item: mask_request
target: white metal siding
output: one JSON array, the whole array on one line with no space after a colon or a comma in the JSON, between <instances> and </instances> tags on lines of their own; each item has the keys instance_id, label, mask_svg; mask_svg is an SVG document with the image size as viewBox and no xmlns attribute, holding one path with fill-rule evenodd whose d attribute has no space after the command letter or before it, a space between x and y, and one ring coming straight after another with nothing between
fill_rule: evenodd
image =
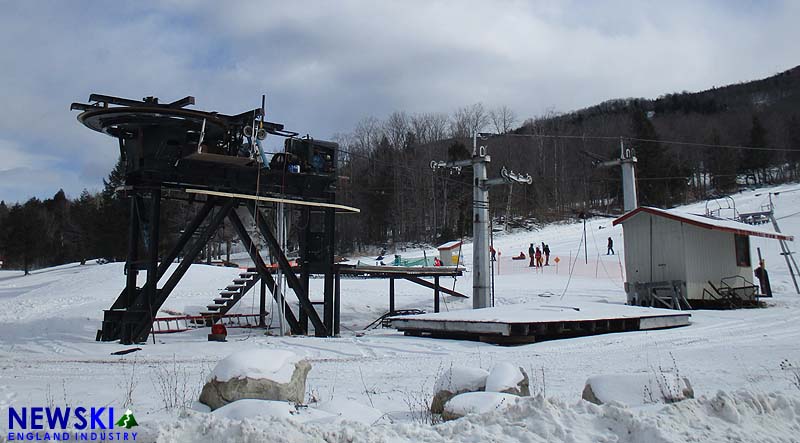
<instances>
[{"instance_id":1,"label":"white metal siding","mask_svg":"<svg viewBox=\"0 0 800 443\"><path fill-rule=\"evenodd\" d=\"M710 281L717 286L722 278L739 274L739 269L736 264L735 253L734 234L705 229L690 225L685 225L684 230L686 240L687 294L688 299L701 299L703 288L708 286L707 282Z\"/></svg>"},{"instance_id":2,"label":"white metal siding","mask_svg":"<svg viewBox=\"0 0 800 443\"><path fill-rule=\"evenodd\" d=\"M653 281L682 280L686 281L686 264L684 258L684 240L681 227L683 223L662 217L651 216L653 225L653 238L652 242L653 248Z\"/></svg>"},{"instance_id":3,"label":"white metal siding","mask_svg":"<svg viewBox=\"0 0 800 443\"><path fill-rule=\"evenodd\" d=\"M626 279L629 283L638 282L646 282L650 281L649 253L649 219L650 215L645 213L640 213L625 221L623 225L624 233L624 251L625 257Z\"/></svg>"},{"instance_id":4,"label":"white metal siding","mask_svg":"<svg viewBox=\"0 0 800 443\"><path fill-rule=\"evenodd\" d=\"M623 222L624 233L626 279L628 283L673 280L685 280L688 299L701 299L703 290L709 280L718 285L721 278L740 275L749 281L753 281L752 268L736 266L734 234L706 229L682 222L642 212Z\"/></svg>"},{"instance_id":5,"label":"white metal siding","mask_svg":"<svg viewBox=\"0 0 800 443\"><path fill-rule=\"evenodd\" d=\"M671 280L685 280L685 272L683 260L683 252L680 223L675 221L642 212L626 220L623 225L624 232L626 279L629 283Z\"/></svg>"}]
</instances>

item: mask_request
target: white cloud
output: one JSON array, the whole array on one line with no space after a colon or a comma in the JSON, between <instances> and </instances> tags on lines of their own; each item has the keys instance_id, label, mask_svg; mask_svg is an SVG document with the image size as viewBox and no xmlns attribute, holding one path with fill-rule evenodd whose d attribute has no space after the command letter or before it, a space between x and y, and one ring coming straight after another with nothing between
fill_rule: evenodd
<instances>
[{"instance_id":1,"label":"white cloud","mask_svg":"<svg viewBox=\"0 0 800 443\"><path fill-rule=\"evenodd\" d=\"M173 0L165 3L17 2L5 5L0 22L0 64L5 68L0 71L0 137L25 153L0 152L8 165L31 168L51 159L40 173L63 179L66 191L76 194L87 183L99 183L117 159L115 141L85 129L68 110L69 102L84 100L93 92L136 98L154 94L167 101L194 94L200 108L233 113L259 106L260 95L267 92L269 119L286 123L289 128L323 137L350 130L364 115L382 116L399 109L415 112L452 112L456 107L480 101L490 107L506 104L524 119L551 109L567 111L616 97L653 96L681 90L697 90L770 75L797 64L795 42L800 40L800 2L669 2L429 1L371 2L363 1L233 2ZM0 182L0 195L9 195L8 185Z\"/></svg>"},{"instance_id":2,"label":"white cloud","mask_svg":"<svg viewBox=\"0 0 800 443\"><path fill-rule=\"evenodd\" d=\"M0 172L21 168L39 167L37 168L57 166L58 158L51 155L44 155L36 151L35 147L28 149L24 149L13 141L0 139Z\"/></svg>"}]
</instances>

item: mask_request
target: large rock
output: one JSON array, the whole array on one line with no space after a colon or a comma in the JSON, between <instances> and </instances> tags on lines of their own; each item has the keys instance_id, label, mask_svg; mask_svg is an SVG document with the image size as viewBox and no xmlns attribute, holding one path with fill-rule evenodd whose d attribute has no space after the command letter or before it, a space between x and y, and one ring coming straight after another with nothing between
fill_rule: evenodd
<instances>
[{"instance_id":1,"label":"large rock","mask_svg":"<svg viewBox=\"0 0 800 443\"><path fill-rule=\"evenodd\" d=\"M583 399L596 404L603 404L614 402L629 406L638 406L657 403L668 404L695 397L689 379L666 372L656 373L625 374L593 376L588 379L582 393Z\"/></svg>"},{"instance_id":2,"label":"large rock","mask_svg":"<svg viewBox=\"0 0 800 443\"><path fill-rule=\"evenodd\" d=\"M287 351L258 349L241 351L230 355L218 363L211 375L209 380L204 386L200 396L200 402L206 404L213 410L241 399L254 399L284 401L296 403L303 403L305 399L305 385L307 375L311 368L310 364L292 352Z\"/></svg>"},{"instance_id":3,"label":"large rock","mask_svg":"<svg viewBox=\"0 0 800 443\"><path fill-rule=\"evenodd\" d=\"M523 368L507 362L499 362L493 367L486 380L485 390L489 392L498 392L511 394L519 396L530 396L529 383L529 377Z\"/></svg>"},{"instance_id":4,"label":"large rock","mask_svg":"<svg viewBox=\"0 0 800 443\"><path fill-rule=\"evenodd\" d=\"M435 394L431 402L430 408L432 413L439 414L443 412L444 405L452 398L460 393L483 391L485 388L486 382L489 372L479 368L451 367L442 374L437 380L434 386L434 390Z\"/></svg>"},{"instance_id":5,"label":"large rock","mask_svg":"<svg viewBox=\"0 0 800 443\"><path fill-rule=\"evenodd\" d=\"M444 421L460 418L469 414L480 414L495 411L501 411L514 404L519 400L520 397L510 394L495 392L468 392L456 396L450 399L445 405L442 413L442 417Z\"/></svg>"}]
</instances>

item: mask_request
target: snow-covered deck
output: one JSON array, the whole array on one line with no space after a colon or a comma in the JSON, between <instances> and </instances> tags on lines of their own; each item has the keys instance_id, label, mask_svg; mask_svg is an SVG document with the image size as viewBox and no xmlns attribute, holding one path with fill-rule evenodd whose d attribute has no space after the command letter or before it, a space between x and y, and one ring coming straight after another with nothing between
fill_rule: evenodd
<instances>
[{"instance_id":1,"label":"snow-covered deck","mask_svg":"<svg viewBox=\"0 0 800 443\"><path fill-rule=\"evenodd\" d=\"M566 303L555 300L547 303L530 303L473 310L463 310L441 313L396 317L391 318L392 326L409 335L426 335L449 338L468 338L491 342L530 342L543 339L563 338L604 333L668 328L689 325L690 312L593 302Z\"/></svg>"}]
</instances>

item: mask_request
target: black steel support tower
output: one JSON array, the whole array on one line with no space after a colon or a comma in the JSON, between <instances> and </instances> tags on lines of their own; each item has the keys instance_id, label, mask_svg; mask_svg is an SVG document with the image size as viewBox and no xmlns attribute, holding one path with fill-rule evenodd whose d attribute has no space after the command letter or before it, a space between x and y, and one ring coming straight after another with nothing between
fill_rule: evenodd
<instances>
[{"instance_id":1,"label":"black steel support tower","mask_svg":"<svg viewBox=\"0 0 800 443\"><path fill-rule=\"evenodd\" d=\"M293 334L307 334L312 327L316 336L331 336L338 333L338 288L334 272L335 210L323 205L335 203L337 144L308 138L296 138L297 133L286 131L281 124L264 121L263 107L235 115L184 109L195 102L193 96L162 105L154 96L136 100L92 94L88 104L73 103L70 109L82 111L77 119L88 128L117 138L121 158L125 164L125 185L117 191L131 202L125 287L105 315L96 340L141 343L147 340L154 319L168 297L220 227L228 220L250 255L260 284L252 287L265 287L278 302L272 268L267 266L242 218L249 216L269 248L297 301L297 316L293 310L293 302L287 303L285 319ZM292 206L302 227L298 229L299 269L293 266L277 239L268 215L274 208L274 203L254 202L253 196L277 198L305 202L304 206ZM159 249L161 230L161 199L170 197L183 198L202 205L188 224L172 249L167 252ZM285 137L285 151L273 155L269 165L262 164L259 141L269 134ZM318 313L309 296L310 275L322 275L324 279L322 316ZM168 276L168 270L180 255L181 260ZM211 324L221 317L209 312ZM144 272L144 281L136 277Z\"/></svg>"}]
</instances>

